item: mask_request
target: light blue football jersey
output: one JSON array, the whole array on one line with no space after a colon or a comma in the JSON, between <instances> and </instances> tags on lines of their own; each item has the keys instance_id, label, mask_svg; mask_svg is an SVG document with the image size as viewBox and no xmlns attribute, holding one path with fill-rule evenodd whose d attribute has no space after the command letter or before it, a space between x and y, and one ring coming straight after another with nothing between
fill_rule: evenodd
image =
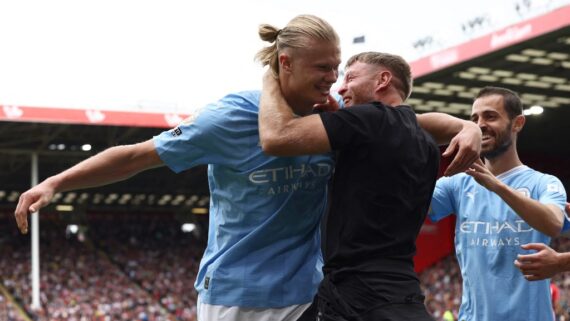
<instances>
[{"instance_id":1,"label":"light blue football jersey","mask_svg":"<svg viewBox=\"0 0 570 321\"><path fill-rule=\"evenodd\" d=\"M195 286L199 293L201 302L217 305L265 308L275 308L311 302L322 278L322 258L320 250L320 221L326 207L327 184L331 176L334 164L331 155L320 155L293 157L271 157L262 152L259 141L258 118L259 90L228 95L215 103L208 105L175 128L153 138L156 150L165 164L177 173L200 164L208 164L209 189L211 194L208 244L201 262Z\"/></svg>"},{"instance_id":2,"label":"light blue football jersey","mask_svg":"<svg viewBox=\"0 0 570 321\"><path fill-rule=\"evenodd\" d=\"M437 183L432 200L430 218L436 221L452 213L456 213L455 248L463 279L463 292L458 321L520 321L535 320L548 321L553 320L549 280L529 282L513 264L518 254L535 252L521 250L520 245L533 242L550 244L550 237L533 229L514 212L499 196L480 185L471 177L465 174L458 174L451 177L440 178ZM566 200L566 193L562 184L556 177L538 172L522 164L496 177L504 183L527 196L546 204L555 204L563 211Z\"/></svg>"}]
</instances>

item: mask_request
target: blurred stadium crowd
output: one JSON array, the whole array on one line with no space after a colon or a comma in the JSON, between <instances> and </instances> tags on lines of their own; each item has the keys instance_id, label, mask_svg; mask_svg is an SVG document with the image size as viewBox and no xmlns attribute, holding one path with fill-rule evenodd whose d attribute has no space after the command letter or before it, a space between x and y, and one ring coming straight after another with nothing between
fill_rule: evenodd
<instances>
[{"instance_id":1,"label":"blurred stadium crowd","mask_svg":"<svg viewBox=\"0 0 570 321\"><path fill-rule=\"evenodd\" d=\"M31 310L30 253L30 238L19 234L10 213L0 213L0 321L89 321L133 320L142 321L196 321L196 292L193 287L200 258L205 245L192 233L184 233L178 221L158 215L115 214L92 217L74 233L70 233L67 220L61 218L60 214L42 215L40 239L41 277L41 310ZM422 272L420 278L426 298L426 306L436 320L456 320L461 298L461 275L454 256L450 255ZM559 291L555 305L558 321L569 321L570 272L556 276L552 281ZM553 247L561 251L570 251L570 240L560 237L553 242Z\"/></svg>"},{"instance_id":2,"label":"blurred stadium crowd","mask_svg":"<svg viewBox=\"0 0 570 321\"><path fill-rule=\"evenodd\" d=\"M135 215L126 215L120 219L100 217L90 221L75 234L70 232L65 221L53 217L41 220L40 244L41 276L40 284L42 309L38 311L31 310L30 253L30 237L19 235L14 222L5 214L0 220L0 277L3 287L17 304L23 308L33 321L77 321L92 320L99 321L122 320L157 321L176 320L195 320L196 293L193 286L199 262L204 246L191 234L183 233L178 222L161 218L158 214L151 218L141 219ZM0 296L0 320L22 320L13 303L4 296Z\"/></svg>"}]
</instances>

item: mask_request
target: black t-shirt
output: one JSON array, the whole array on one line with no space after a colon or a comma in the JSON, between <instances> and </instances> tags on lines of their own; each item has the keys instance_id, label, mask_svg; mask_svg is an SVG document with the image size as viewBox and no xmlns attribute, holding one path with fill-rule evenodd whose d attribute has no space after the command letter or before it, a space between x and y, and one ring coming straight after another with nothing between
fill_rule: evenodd
<instances>
[{"instance_id":1,"label":"black t-shirt","mask_svg":"<svg viewBox=\"0 0 570 321\"><path fill-rule=\"evenodd\" d=\"M349 107L334 113L320 113L321 117L333 150L339 151L334 177L330 211L325 231L326 235L324 272L340 291L347 294L347 301L357 310L370 307L378 298L390 300L394 296L420 293L418 280L413 267L413 257L415 253L415 241L428 211L437 176L439 163L439 149L432 137L419 127L414 113L409 106L390 107L377 102L369 104Z\"/></svg>"}]
</instances>

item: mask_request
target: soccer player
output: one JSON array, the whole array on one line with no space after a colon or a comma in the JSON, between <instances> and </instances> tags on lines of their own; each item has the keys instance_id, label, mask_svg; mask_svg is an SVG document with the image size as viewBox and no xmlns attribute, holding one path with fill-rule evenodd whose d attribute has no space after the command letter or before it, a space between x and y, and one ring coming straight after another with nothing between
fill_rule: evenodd
<instances>
[{"instance_id":1,"label":"soccer player","mask_svg":"<svg viewBox=\"0 0 570 321\"><path fill-rule=\"evenodd\" d=\"M553 320L550 299L549 281L527 282L522 275L512 264L522 251L520 245L527 243L547 243L562 231L566 193L560 181L556 177L536 171L524 165L518 157L516 145L518 134L524 126L525 118L522 112L522 104L516 93L504 88L486 87L479 92L473 104L471 118L481 128L483 135L482 152L485 162L478 161L466 173L438 179L429 214L434 222L455 212L456 218L455 252L462 272L463 282L463 295L458 320L473 321L518 320Z\"/></svg>"}]
</instances>

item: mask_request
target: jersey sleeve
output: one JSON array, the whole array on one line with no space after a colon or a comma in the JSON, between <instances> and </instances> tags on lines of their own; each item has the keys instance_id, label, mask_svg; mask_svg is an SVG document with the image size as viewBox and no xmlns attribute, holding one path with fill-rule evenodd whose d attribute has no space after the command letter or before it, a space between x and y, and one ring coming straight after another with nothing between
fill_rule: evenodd
<instances>
[{"instance_id":1,"label":"jersey sleeve","mask_svg":"<svg viewBox=\"0 0 570 321\"><path fill-rule=\"evenodd\" d=\"M175 172L179 172L201 164L233 165L238 162L244 150L239 148L244 146L244 141L257 137L257 113L244 108L243 104L248 104L247 100L226 97L215 103L207 105L185 120L178 126L170 130L161 133L153 139L158 154L165 164ZM253 142L254 147L257 142Z\"/></svg>"},{"instance_id":2,"label":"jersey sleeve","mask_svg":"<svg viewBox=\"0 0 570 321\"><path fill-rule=\"evenodd\" d=\"M428 215L433 222L436 222L448 216L453 213L457 213L455 198L454 188L453 177L443 177L437 180L432 199L430 209Z\"/></svg>"},{"instance_id":3,"label":"jersey sleeve","mask_svg":"<svg viewBox=\"0 0 570 321\"><path fill-rule=\"evenodd\" d=\"M325 128L332 150L339 150L343 149L350 145L356 145L365 143L372 138L380 137L385 127L386 119L386 108L391 108L386 106L376 107L373 105L361 105L348 108L343 108L335 112L324 112L319 114Z\"/></svg>"},{"instance_id":4,"label":"jersey sleeve","mask_svg":"<svg viewBox=\"0 0 570 321\"><path fill-rule=\"evenodd\" d=\"M543 204L552 204L558 207L561 211L564 218L563 227L563 232L567 232L570 231L570 219L566 213L565 208L567 196L564 186L558 178L552 175L545 174L545 175L541 177L538 190L539 196L538 201Z\"/></svg>"}]
</instances>

